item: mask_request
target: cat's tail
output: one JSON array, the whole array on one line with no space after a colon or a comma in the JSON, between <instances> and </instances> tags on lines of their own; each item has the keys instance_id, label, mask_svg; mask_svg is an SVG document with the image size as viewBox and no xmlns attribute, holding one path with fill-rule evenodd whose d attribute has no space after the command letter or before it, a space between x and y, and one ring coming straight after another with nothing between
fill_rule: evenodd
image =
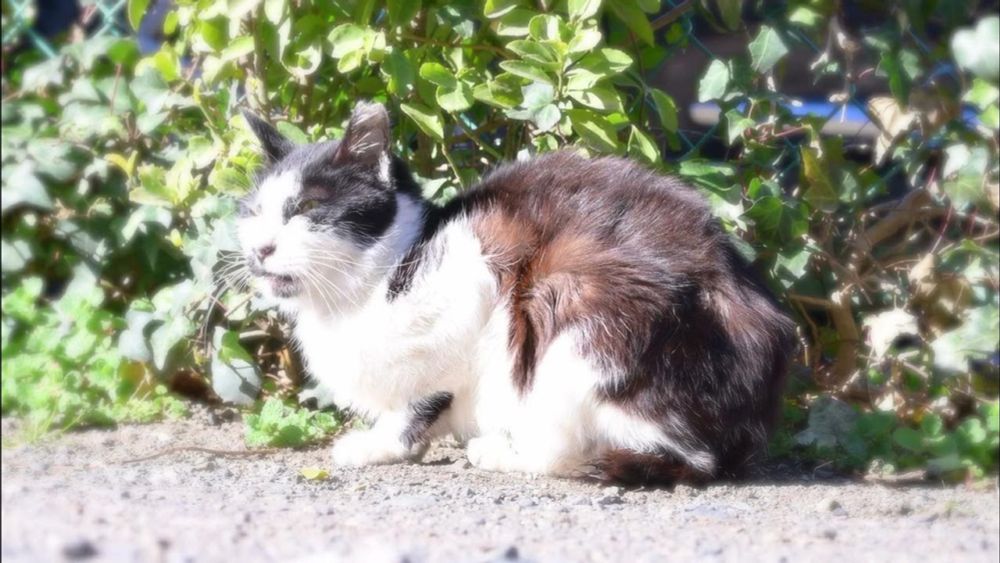
<instances>
[{"instance_id":1,"label":"cat's tail","mask_svg":"<svg viewBox=\"0 0 1000 563\"><path fill-rule=\"evenodd\" d=\"M628 486L641 486L646 485L671 486L681 483L696 485L710 481L714 476L686 463L681 459L669 453L646 453L625 449L616 449L605 453L590 465L596 470L590 475L598 480L612 482Z\"/></svg>"}]
</instances>

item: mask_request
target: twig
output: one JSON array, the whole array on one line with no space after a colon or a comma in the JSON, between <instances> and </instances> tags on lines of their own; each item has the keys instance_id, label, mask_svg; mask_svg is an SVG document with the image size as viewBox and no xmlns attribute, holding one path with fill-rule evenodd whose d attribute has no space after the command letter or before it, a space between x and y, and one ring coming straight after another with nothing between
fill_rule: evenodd
<instances>
[{"instance_id":1,"label":"twig","mask_svg":"<svg viewBox=\"0 0 1000 563\"><path fill-rule=\"evenodd\" d=\"M256 450L220 450L196 446L183 446L168 448L147 456L119 461L118 464L129 464L138 463L154 459L175 453L188 452L197 452L230 457L246 457L276 453L280 451L278 448L271 448Z\"/></svg>"},{"instance_id":2,"label":"twig","mask_svg":"<svg viewBox=\"0 0 1000 563\"><path fill-rule=\"evenodd\" d=\"M686 0L666 13L653 20L650 24L650 26L654 32L670 24L679 19L687 12L693 8L694 4L693 0Z\"/></svg>"}]
</instances>

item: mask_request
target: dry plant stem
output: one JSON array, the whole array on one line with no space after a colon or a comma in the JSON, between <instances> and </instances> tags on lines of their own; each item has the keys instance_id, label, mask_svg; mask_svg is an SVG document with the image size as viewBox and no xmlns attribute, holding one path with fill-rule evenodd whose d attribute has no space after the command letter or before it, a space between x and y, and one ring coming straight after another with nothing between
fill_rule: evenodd
<instances>
[{"instance_id":1,"label":"dry plant stem","mask_svg":"<svg viewBox=\"0 0 1000 563\"><path fill-rule=\"evenodd\" d=\"M694 0L685 0L668 12L658 17L650 23L650 26L654 32L665 27L678 20L687 12L694 7Z\"/></svg>"},{"instance_id":2,"label":"dry plant stem","mask_svg":"<svg viewBox=\"0 0 1000 563\"><path fill-rule=\"evenodd\" d=\"M197 452L206 453L214 455L234 457L244 457L260 455L267 455L275 453L281 450L275 448L271 448L256 450L220 450L196 446L183 446L168 448L147 456L119 461L119 464L129 464L138 463L154 459L175 453L188 452Z\"/></svg>"},{"instance_id":3,"label":"dry plant stem","mask_svg":"<svg viewBox=\"0 0 1000 563\"><path fill-rule=\"evenodd\" d=\"M789 294L789 298L802 305L826 310L830 317L838 334L838 348L830 378L823 383L828 387L838 387L847 381L856 369L857 355L860 344L860 332L855 322L850 301L850 285L832 293L830 300L795 294Z\"/></svg>"},{"instance_id":4,"label":"dry plant stem","mask_svg":"<svg viewBox=\"0 0 1000 563\"><path fill-rule=\"evenodd\" d=\"M911 192L898 201L896 205L892 207L887 215L865 230L856 238L853 244L853 253L847 265L855 271L859 271L864 264L869 260L872 249L880 243L894 235L900 230L917 221L944 214L948 211L942 207L934 206L931 196L923 188Z\"/></svg>"}]
</instances>

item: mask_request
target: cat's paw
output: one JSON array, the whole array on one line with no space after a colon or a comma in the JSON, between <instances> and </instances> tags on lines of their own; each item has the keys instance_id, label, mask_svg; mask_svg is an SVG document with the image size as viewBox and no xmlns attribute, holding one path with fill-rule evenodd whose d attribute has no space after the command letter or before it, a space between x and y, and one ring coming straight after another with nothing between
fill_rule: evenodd
<instances>
[{"instance_id":1,"label":"cat's paw","mask_svg":"<svg viewBox=\"0 0 1000 563\"><path fill-rule=\"evenodd\" d=\"M467 444L466 450L467 458L472 465L482 470L506 472L512 471L515 454L507 438L500 435L487 435L470 439Z\"/></svg>"},{"instance_id":2,"label":"cat's paw","mask_svg":"<svg viewBox=\"0 0 1000 563\"><path fill-rule=\"evenodd\" d=\"M402 462L408 460L409 452L402 444L397 441L389 443L380 434L370 431L359 431L349 432L337 440L332 449L332 460L334 465L345 467L357 467L369 465L389 464Z\"/></svg>"}]
</instances>

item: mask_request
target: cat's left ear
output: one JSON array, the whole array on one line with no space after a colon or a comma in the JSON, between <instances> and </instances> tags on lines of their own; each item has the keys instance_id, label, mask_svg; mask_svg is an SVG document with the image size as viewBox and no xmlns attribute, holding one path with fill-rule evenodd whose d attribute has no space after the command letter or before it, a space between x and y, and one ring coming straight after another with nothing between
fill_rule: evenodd
<instances>
[{"instance_id":1,"label":"cat's left ear","mask_svg":"<svg viewBox=\"0 0 1000 563\"><path fill-rule=\"evenodd\" d=\"M390 144L390 123L388 114L384 106L378 103L361 102L354 109L344 136L339 145L334 156L335 161L359 163L378 167L381 180L389 182Z\"/></svg>"}]
</instances>

